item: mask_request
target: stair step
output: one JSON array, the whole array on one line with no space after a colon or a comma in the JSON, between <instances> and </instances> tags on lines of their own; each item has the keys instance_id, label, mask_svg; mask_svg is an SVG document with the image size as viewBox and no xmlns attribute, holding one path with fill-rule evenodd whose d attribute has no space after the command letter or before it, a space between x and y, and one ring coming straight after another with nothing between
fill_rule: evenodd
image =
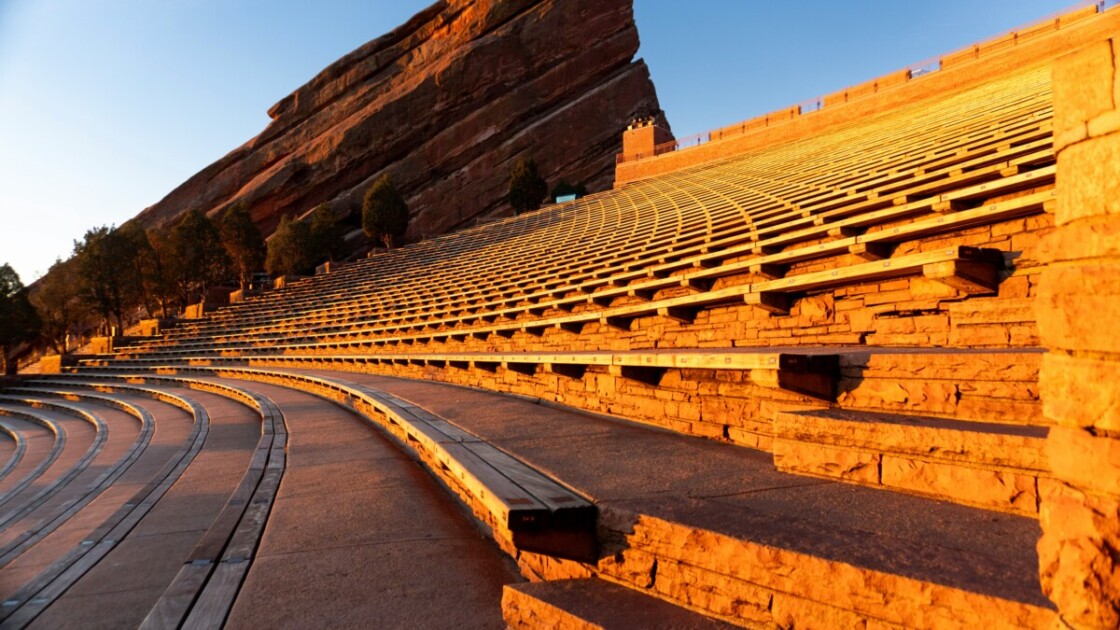
<instances>
[{"instance_id":1,"label":"stair step","mask_svg":"<svg viewBox=\"0 0 1120 630\"><path fill-rule=\"evenodd\" d=\"M976 422L953 419L838 409L775 412L773 449L775 466L782 471L893 489L979 507L1037 517L1038 478L1050 476L1044 449L1048 428Z\"/></svg>"},{"instance_id":2,"label":"stair step","mask_svg":"<svg viewBox=\"0 0 1120 630\"><path fill-rule=\"evenodd\" d=\"M1044 426L1051 424L1044 416L1039 395L1038 381L1043 353L1037 348L1007 349L925 348L881 348L855 350L842 355L837 401L840 407L861 410L879 410L884 412L925 414L986 422Z\"/></svg>"},{"instance_id":3,"label":"stair step","mask_svg":"<svg viewBox=\"0 0 1120 630\"><path fill-rule=\"evenodd\" d=\"M510 628L630 629L634 628L677 630L732 628L729 624L704 616L635 590L594 578L586 578L505 585L501 605L504 619Z\"/></svg>"}]
</instances>

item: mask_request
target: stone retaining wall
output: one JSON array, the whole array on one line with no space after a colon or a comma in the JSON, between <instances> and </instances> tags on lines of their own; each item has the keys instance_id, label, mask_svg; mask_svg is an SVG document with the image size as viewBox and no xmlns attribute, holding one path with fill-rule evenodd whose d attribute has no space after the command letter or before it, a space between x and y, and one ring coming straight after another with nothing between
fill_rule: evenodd
<instances>
[{"instance_id":1,"label":"stone retaining wall","mask_svg":"<svg viewBox=\"0 0 1120 630\"><path fill-rule=\"evenodd\" d=\"M1045 414L1059 425L1051 430L1047 445L1051 466L1059 481L1040 488L1043 536L1038 545L1043 589L1058 606L1065 621L1077 628L1120 628L1120 380L1120 337L1116 329L1120 316L1120 179L1117 175L1120 152L1120 37L1094 44L1057 61L1054 66L1055 129L1058 164L1059 201L1055 218L1056 229L1043 243L1042 252L1050 264L1041 277L1040 294L1035 306L1042 338L1049 351L1042 365L1041 385Z\"/></svg>"}]
</instances>

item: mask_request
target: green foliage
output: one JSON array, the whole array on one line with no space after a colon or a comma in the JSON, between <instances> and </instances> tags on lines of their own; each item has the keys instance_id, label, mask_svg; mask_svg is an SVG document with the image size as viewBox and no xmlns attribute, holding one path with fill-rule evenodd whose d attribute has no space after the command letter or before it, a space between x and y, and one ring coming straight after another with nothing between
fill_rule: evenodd
<instances>
[{"instance_id":1,"label":"green foliage","mask_svg":"<svg viewBox=\"0 0 1120 630\"><path fill-rule=\"evenodd\" d=\"M363 230L368 237L382 241L387 248L391 248L394 240L404 235L409 223L409 211L406 203L394 186L389 175L383 175L367 191L364 197L362 211L362 222Z\"/></svg>"},{"instance_id":2,"label":"green foliage","mask_svg":"<svg viewBox=\"0 0 1120 630\"><path fill-rule=\"evenodd\" d=\"M171 315L173 305L180 300L181 295L176 276L177 270L169 232L152 229L147 231L148 247L141 252L140 263L143 269L142 280L145 294L149 299L148 310L150 315ZM186 306L184 302L179 306Z\"/></svg>"},{"instance_id":3,"label":"green foliage","mask_svg":"<svg viewBox=\"0 0 1120 630\"><path fill-rule=\"evenodd\" d=\"M567 180L561 179L554 187L550 194L550 198L555 200L560 197L574 194L578 197L586 196L588 192L586 187L581 181L574 185L570 184Z\"/></svg>"},{"instance_id":4,"label":"green foliage","mask_svg":"<svg viewBox=\"0 0 1120 630\"><path fill-rule=\"evenodd\" d=\"M186 213L170 232L169 239L170 260L173 266L171 271L179 290L183 304L189 304L203 298L208 288L223 284L230 276L230 262L222 242L219 230L209 218L197 209L192 209Z\"/></svg>"},{"instance_id":5,"label":"green foliage","mask_svg":"<svg viewBox=\"0 0 1120 630\"><path fill-rule=\"evenodd\" d=\"M142 300L136 260L137 246L131 231L119 230L110 226L100 226L87 231L81 241L75 241L74 248L76 262L78 296L94 311L99 314L107 326L115 318L119 327L123 329L126 311Z\"/></svg>"},{"instance_id":6,"label":"green foliage","mask_svg":"<svg viewBox=\"0 0 1120 630\"><path fill-rule=\"evenodd\" d=\"M315 264L327 261L333 261L343 256L344 232L333 207L329 203L324 203L315 208L312 214L310 228L312 259Z\"/></svg>"},{"instance_id":7,"label":"green foliage","mask_svg":"<svg viewBox=\"0 0 1120 630\"><path fill-rule=\"evenodd\" d=\"M308 224L298 221L292 221L288 216L284 216L276 230L268 242L265 267L269 274L275 277L296 274L304 274L310 272L314 264L311 254L311 232Z\"/></svg>"},{"instance_id":8,"label":"green foliage","mask_svg":"<svg viewBox=\"0 0 1120 630\"><path fill-rule=\"evenodd\" d=\"M151 273L150 262L152 255L152 248L145 230L135 222L128 222L116 229L116 236L119 240L119 246L122 251L118 254L121 258L119 264L127 266L121 270L122 281L128 285L124 288L125 310L141 306L151 313L156 302L154 294L150 292L146 277Z\"/></svg>"},{"instance_id":9,"label":"green foliage","mask_svg":"<svg viewBox=\"0 0 1120 630\"><path fill-rule=\"evenodd\" d=\"M517 215L527 211L539 209L548 192L547 183L539 173L535 162L531 159L519 158L511 172L508 197L510 203Z\"/></svg>"},{"instance_id":10,"label":"green foliage","mask_svg":"<svg viewBox=\"0 0 1120 630\"><path fill-rule=\"evenodd\" d=\"M42 323L41 334L44 340L59 354L67 352L66 339L75 329L84 311L75 288L77 283L76 259L65 261L58 259L51 267L47 273L38 283L30 298Z\"/></svg>"},{"instance_id":11,"label":"green foliage","mask_svg":"<svg viewBox=\"0 0 1120 630\"><path fill-rule=\"evenodd\" d=\"M235 272L241 289L245 289L254 273L260 270L264 265L266 252L264 240L260 231L254 223L248 210L243 202L239 202L226 211L222 218L220 229L221 242L224 247Z\"/></svg>"},{"instance_id":12,"label":"green foliage","mask_svg":"<svg viewBox=\"0 0 1120 630\"><path fill-rule=\"evenodd\" d=\"M13 347L20 343L33 340L39 335L40 321L29 299L28 291L21 281L18 275L8 263L0 266L0 371L3 375L13 373L15 365L9 363L9 357Z\"/></svg>"}]
</instances>

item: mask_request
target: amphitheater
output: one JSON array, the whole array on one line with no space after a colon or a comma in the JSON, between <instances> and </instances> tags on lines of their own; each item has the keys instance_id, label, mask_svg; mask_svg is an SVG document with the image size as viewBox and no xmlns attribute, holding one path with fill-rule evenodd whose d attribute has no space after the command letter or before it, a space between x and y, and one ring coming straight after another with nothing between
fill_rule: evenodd
<instances>
[{"instance_id":1,"label":"amphitheater","mask_svg":"<svg viewBox=\"0 0 1120 630\"><path fill-rule=\"evenodd\" d=\"M372 256L191 320L151 323L143 335L104 340L104 353L43 362L58 373L19 377L0 390L0 627L443 627L1114 628L1120 626L1120 430L1116 390L1120 312L1120 76L1120 11L1094 3L939 59L931 71L904 70L823 98L814 106L775 112L711 134L690 148L641 121L625 132L615 189Z\"/></svg>"}]
</instances>

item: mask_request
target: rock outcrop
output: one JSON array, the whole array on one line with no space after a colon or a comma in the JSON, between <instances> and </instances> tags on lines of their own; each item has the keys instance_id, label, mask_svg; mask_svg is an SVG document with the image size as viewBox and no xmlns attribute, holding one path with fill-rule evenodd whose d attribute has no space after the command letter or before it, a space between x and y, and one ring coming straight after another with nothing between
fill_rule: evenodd
<instances>
[{"instance_id":1,"label":"rock outcrop","mask_svg":"<svg viewBox=\"0 0 1120 630\"><path fill-rule=\"evenodd\" d=\"M636 116L661 113L645 62L633 60L639 41L630 0L440 0L393 31L344 56L269 110L272 121L262 133L197 174L136 217L146 227L170 225L184 211L195 206L214 216L237 201L245 201L258 224L268 235L284 213L303 215L324 201L350 213L359 208L363 192L380 174L388 172L409 202L413 217L408 239L438 234L472 223L476 218L503 209L511 164L520 156L533 156L550 185L562 177L587 182L592 190L610 188L623 127Z\"/></svg>"}]
</instances>

